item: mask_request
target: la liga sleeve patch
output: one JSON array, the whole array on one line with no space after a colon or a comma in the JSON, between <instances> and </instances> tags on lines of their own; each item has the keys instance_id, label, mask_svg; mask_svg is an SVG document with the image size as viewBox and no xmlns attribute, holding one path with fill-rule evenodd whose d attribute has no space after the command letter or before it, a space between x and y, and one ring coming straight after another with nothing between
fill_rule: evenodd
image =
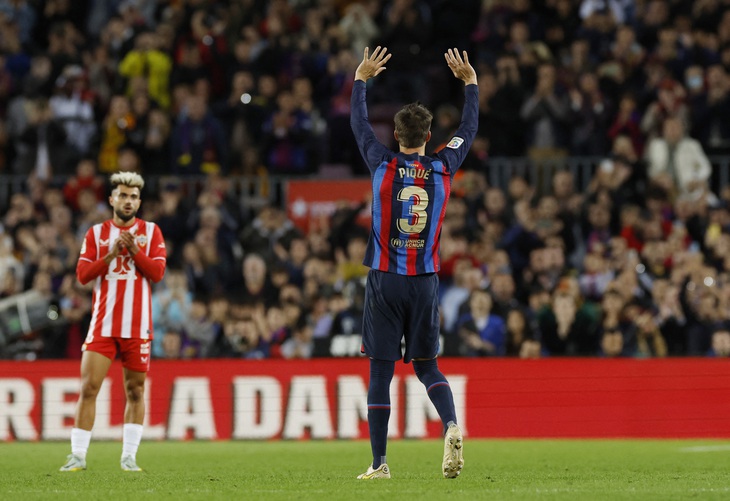
<instances>
[{"instance_id":1,"label":"la liga sleeve patch","mask_svg":"<svg viewBox=\"0 0 730 501\"><path fill-rule=\"evenodd\" d=\"M457 149L464 143L464 139L459 137L453 137L446 146L447 147L453 149Z\"/></svg>"}]
</instances>

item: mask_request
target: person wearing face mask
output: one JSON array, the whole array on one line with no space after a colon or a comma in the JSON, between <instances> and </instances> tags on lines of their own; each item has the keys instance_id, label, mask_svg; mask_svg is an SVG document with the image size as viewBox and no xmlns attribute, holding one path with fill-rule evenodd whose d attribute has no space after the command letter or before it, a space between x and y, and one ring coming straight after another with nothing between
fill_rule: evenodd
<instances>
[{"instance_id":1,"label":"person wearing face mask","mask_svg":"<svg viewBox=\"0 0 730 501\"><path fill-rule=\"evenodd\" d=\"M687 75L688 89L690 82L695 86L699 80L703 81L701 91L692 99L688 101L691 107L692 113L691 121L692 126L690 135L698 140L704 147L706 152L711 155L715 154L724 155L730 153L730 125L726 119L730 111L730 79L724 67L718 63L706 68L702 74L698 74L696 69ZM688 72L695 67L688 68ZM690 92L690 96L694 95Z\"/></svg>"}]
</instances>

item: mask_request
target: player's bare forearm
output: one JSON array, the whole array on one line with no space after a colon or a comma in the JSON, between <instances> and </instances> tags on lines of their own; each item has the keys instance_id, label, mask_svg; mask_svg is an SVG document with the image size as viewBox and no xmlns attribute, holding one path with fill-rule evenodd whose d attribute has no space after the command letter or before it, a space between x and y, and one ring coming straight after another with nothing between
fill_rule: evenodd
<instances>
[{"instance_id":1,"label":"player's bare forearm","mask_svg":"<svg viewBox=\"0 0 730 501\"><path fill-rule=\"evenodd\" d=\"M457 48L453 49L448 49L447 53L444 54L447 64L456 78L462 80L466 85L477 84L477 76L475 71L469 62L467 52L463 50L461 55Z\"/></svg>"},{"instance_id":2,"label":"player's bare forearm","mask_svg":"<svg viewBox=\"0 0 730 501\"><path fill-rule=\"evenodd\" d=\"M378 75L387 68L384 66L391 57L391 54L387 53L387 48L379 46L377 46L372 55L369 55L369 48L365 46L363 57L363 59L356 70L355 75L355 80L360 80L365 81Z\"/></svg>"}]
</instances>

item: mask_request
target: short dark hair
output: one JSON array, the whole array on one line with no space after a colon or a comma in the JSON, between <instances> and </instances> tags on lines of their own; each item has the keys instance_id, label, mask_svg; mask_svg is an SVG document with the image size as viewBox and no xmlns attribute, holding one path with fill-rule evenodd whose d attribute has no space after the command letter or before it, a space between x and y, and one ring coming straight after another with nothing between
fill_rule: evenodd
<instances>
[{"instance_id":1,"label":"short dark hair","mask_svg":"<svg viewBox=\"0 0 730 501\"><path fill-rule=\"evenodd\" d=\"M401 146L407 148L418 148L426 143L431 126L433 115L423 104L416 102L405 105L397 112L394 118L395 126L395 131L398 135L398 140Z\"/></svg>"}]
</instances>

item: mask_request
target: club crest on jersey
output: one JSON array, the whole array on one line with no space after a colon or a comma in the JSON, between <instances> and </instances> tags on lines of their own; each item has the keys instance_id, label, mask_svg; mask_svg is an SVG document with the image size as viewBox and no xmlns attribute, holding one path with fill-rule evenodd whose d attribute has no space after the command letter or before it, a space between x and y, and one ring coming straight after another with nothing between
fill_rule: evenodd
<instances>
[{"instance_id":1,"label":"club crest on jersey","mask_svg":"<svg viewBox=\"0 0 730 501\"><path fill-rule=\"evenodd\" d=\"M454 136L449 142L446 146L447 147L453 149L457 149L464 143L464 139L459 137Z\"/></svg>"},{"instance_id":2,"label":"club crest on jersey","mask_svg":"<svg viewBox=\"0 0 730 501\"><path fill-rule=\"evenodd\" d=\"M138 246L143 247L145 247L147 243L147 236L145 235L139 235L137 236L136 236L135 240Z\"/></svg>"}]
</instances>

